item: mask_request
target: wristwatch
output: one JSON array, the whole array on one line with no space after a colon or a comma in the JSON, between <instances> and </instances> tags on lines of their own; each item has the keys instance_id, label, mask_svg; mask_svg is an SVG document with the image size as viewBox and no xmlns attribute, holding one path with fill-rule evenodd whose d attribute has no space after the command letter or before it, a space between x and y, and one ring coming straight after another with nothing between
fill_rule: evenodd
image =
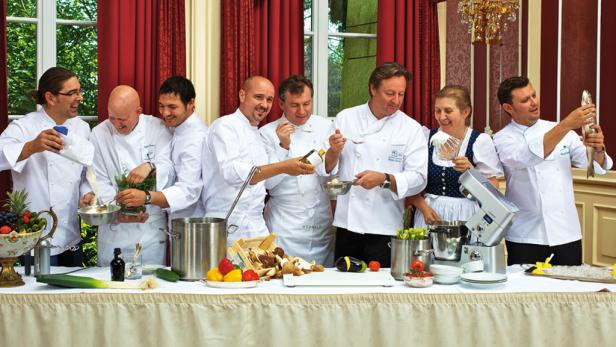
<instances>
[{"instance_id":1,"label":"wristwatch","mask_svg":"<svg viewBox=\"0 0 616 347\"><path fill-rule=\"evenodd\" d=\"M385 181L379 186L384 189L389 189L391 185L390 175L386 173L385 174Z\"/></svg>"},{"instance_id":2,"label":"wristwatch","mask_svg":"<svg viewBox=\"0 0 616 347\"><path fill-rule=\"evenodd\" d=\"M149 191L145 191L145 205L150 205L151 203L151 195Z\"/></svg>"}]
</instances>

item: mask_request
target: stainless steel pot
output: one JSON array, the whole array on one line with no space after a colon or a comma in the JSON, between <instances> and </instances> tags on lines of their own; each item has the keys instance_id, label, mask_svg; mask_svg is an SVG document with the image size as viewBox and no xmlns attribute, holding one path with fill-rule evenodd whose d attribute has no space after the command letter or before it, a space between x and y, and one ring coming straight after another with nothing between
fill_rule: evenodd
<instances>
[{"instance_id":1,"label":"stainless steel pot","mask_svg":"<svg viewBox=\"0 0 616 347\"><path fill-rule=\"evenodd\" d=\"M391 249L391 275L397 280L404 280L404 274L409 272L410 264L416 259L423 262L427 270L432 261L431 260L432 247L429 239L421 240L402 240L392 236L390 245Z\"/></svg>"},{"instance_id":2,"label":"stainless steel pot","mask_svg":"<svg viewBox=\"0 0 616 347\"><path fill-rule=\"evenodd\" d=\"M460 260L462 245L467 244L468 230L465 225L465 221L441 221L429 226L430 232L430 236L432 243L432 247L434 251L434 255L437 260L447 260L456 261Z\"/></svg>"},{"instance_id":3,"label":"stainless steel pot","mask_svg":"<svg viewBox=\"0 0 616 347\"><path fill-rule=\"evenodd\" d=\"M182 280L195 281L203 279L209 269L218 265L219 261L226 256L227 242L227 234L235 231L237 227L233 225L227 226L227 222L244 190L256 171L256 167L253 167L224 219L218 218L181 218L172 220L172 231L168 233L171 241L171 267L173 271L177 272Z\"/></svg>"},{"instance_id":4,"label":"stainless steel pot","mask_svg":"<svg viewBox=\"0 0 616 347\"><path fill-rule=\"evenodd\" d=\"M227 228L225 219L217 218L181 218L172 220L171 247L171 266L172 270L178 273L183 280L194 281L201 280L210 268L217 266L218 262L226 256Z\"/></svg>"}]
</instances>

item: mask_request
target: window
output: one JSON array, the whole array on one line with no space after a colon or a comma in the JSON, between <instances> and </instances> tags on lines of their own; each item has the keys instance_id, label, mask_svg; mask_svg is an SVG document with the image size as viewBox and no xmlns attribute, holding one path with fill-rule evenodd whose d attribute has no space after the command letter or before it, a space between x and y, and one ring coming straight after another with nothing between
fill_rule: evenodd
<instances>
[{"instance_id":1,"label":"window","mask_svg":"<svg viewBox=\"0 0 616 347\"><path fill-rule=\"evenodd\" d=\"M305 75L313 81L315 89L315 100L314 113L319 115L333 117L342 109L364 103L369 99L368 79L376 64L377 0L304 0L305 64Z\"/></svg>"},{"instance_id":2,"label":"window","mask_svg":"<svg viewBox=\"0 0 616 347\"><path fill-rule=\"evenodd\" d=\"M96 26L97 10L97 0L17 0L7 2L8 93L8 110L11 119L35 110L36 106L30 97L30 90L36 89L38 80L47 69L54 66L62 66L76 73L80 81L85 96L80 108L80 114L89 119L96 118L97 110L97 67L97 30Z\"/></svg>"}]
</instances>

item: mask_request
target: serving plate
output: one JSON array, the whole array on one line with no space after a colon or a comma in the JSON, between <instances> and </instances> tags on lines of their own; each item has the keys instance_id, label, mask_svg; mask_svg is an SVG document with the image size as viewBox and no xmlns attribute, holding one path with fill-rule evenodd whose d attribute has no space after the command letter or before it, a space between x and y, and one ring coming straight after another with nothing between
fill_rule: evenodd
<instances>
[{"instance_id":1,"label":"serving plate","mask_svg":"<svg viewBox=\"0 0 616 347\"><path fill-rule=\"evenodd\" d=\"M460 276L461 280L466 282L473 283L485 284L496 283L502 283L507 281L507 275L505 274L484 272L479 272L477 273L465 273Z\"/></svg>"},{"instance_id":2,"label":"serving plate","mask_svg":"<svg viewBox=\"0 0 616 347\"><path fill-rule=\"evenodd\" d=\"M257 287L259 281L251 281L233 282L229 282L207 281L202 281L204 280L200 281L203 282L206 286L214 288L230 289L234 289L251 288Z\"/></svg>"},{"instance_id":3,"label":"serving plate","mask_svg":"<svg viewBox=\"0 0 616 347\"><path fill-rule=\"evenodd\" d=\"M499 288L505 286L506 282L507 281L501 282L471 282L463 280L461 280L460 283L465 286L472 288L479 289L494 289Z\"/></svg>"}]
</instances>

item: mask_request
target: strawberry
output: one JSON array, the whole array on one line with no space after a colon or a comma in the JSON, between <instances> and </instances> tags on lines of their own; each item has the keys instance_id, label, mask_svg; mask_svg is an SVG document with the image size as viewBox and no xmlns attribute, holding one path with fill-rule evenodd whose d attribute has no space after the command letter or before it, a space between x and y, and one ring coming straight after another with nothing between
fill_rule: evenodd
<instances>
[{"instance_id":1,"label":"strawberry","mask_svg":"<svg viewBox=\"0 0 616 347\"><path fill-rule=\"evenodd\" d=\"M22 216L22 218L23 222L27 224L29 223L30 219L30 215L31 214L27 213Z\"/></svg>"},{"instance_id":2,"label":"strawberry","mask_svg":"<svg viewBox=\"0 0 616 347\"><path fill-rule=\"evenodd\" d=\"M0 234L7 234L11 233L12 230L10 226L5 225L1 227L0 228Z\"/></svg>"},{"instance_id":3,"label":"strawberry","mask_svg":"<svg viewBox=\"0 0 616 347\"><path fill-rule=\"evenodd\" d=\"M377 261L370 261L368 266L370 270L370 271L375 272L379 271L381 266L379 262Z\"/></svg>"}]
</instances>

